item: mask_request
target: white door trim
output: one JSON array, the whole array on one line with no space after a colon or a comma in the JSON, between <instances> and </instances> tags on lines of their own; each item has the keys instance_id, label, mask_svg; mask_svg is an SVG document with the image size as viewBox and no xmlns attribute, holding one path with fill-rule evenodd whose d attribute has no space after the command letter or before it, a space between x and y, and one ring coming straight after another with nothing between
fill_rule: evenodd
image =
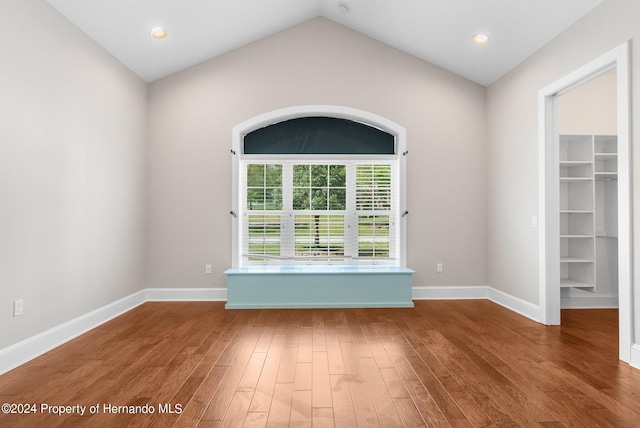
<instances>
[{"instance_id":1,"label":"white door trim","mask_svg":"<svg viewBox=\"0 0 640 428\"><path fill-rule=\"evenodd\" d=\"M559 248L558 236L559 232L559 191L557 187L558 133L557 96L562 94L594 78L607 71L615 68L617 73L618 186L619 316L619 356L622 361L630 362L633 337L632 292L631 200L630 169L631 165L630 150L630 99L629 42L626 42L539 91L539 254L540 320L547 325L560 325Z\"/></svg>"}]
</instances>

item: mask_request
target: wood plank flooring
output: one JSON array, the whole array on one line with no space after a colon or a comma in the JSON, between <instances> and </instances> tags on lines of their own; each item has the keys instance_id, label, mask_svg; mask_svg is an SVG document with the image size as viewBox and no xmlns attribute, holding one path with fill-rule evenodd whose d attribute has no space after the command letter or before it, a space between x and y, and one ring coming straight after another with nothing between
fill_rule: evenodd
<instances>
[{"instance_id":1,"label":"wood plank flooring","mask_svg":"<svg viewBox=\"0 0 640 428\"><path fill-rule=\"evenodd\" d=\"M425 426L450 427L510 426L517 427L640 427L640 372L617 360L617 310L564 310L562 327L544 327L488 301L472 301L416 301L414 309L225 310L222 302L162 302L145 304L0 377L0 403L35 404L36 413L0 415L0 427L416 427ZM57 406L86 406L84 415L50 413Z\"/></svg>"}]
</instances>

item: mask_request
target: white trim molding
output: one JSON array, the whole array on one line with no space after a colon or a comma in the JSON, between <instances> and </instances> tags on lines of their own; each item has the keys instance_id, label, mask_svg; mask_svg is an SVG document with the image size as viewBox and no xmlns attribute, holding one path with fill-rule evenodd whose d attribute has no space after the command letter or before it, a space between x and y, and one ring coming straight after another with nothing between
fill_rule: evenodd
<instances>
[{"instance_id":1,"label":"white trim molding","mask_svg":"<svg viewBox=\"0 0 640 428\"><path fill-rule=\"evenodd\" d=\"M539 316L540 312L540 307L531 303L488 286L487 293L487 298L491 301L532 320L538 322L542 322Z\"/></svg>"},{"instance_id":2,"label":"white trim molding","mask_svg":"<svg viewBox=\"0 0 640 428\"><path fill-rule=\"evenodd\" d=\"M559 189L555 184L558 180L558 110L557 97L589 81L605 72L615 69L617 82L618 182L618 296L619 320L619 359L626 362L630 362L633 339L633 318L632 296L633 284L632 266L633 254L631 240L632 232L630 126L630 42L625 42L539 91L538 95L539 117L538 130L539 224L539 267L540 321L548 325L559 325L561 304L559 255L560 251L558 239L559 233Z\"/></svg>"},{"instance_id":3,"label":"white trim molding","mask_svg":"<svg viewBox=\"0 0 640 428\"><path fill-rule=\"evenodd\" d=\"M130 295L38 334L6 348L0 350L0 375L9 371L65 343L149 301L226 301L226 288L212 288L208 289L190 288L186 289L176 288L154 288L152 289L145 289Z\"/></svg>"},{"instance_id":4,"label":"white trim molding","mask_svg":"<svg viewBox=\"0 0 640 428\"><path fill-rule=\"evenodd\" d=\"M539 317L540 311L539 306L510 295L494 288L487 286L459 286L435 287L413 286L413 300L452 300L475 299L486 299L537 322L543 322Z\"/></svg>"},{"instance_id":5,"label":"white trim molding","mask_svg":"<svg viewBox=\"0 0 640 428\"><path fill-rule=\"evenodd\" d=\"M165 301L227 301L227 288L149 288L145 290L146 296L146 301L152 302Z\"/></svg>"},{"instance_id":6,"label":"white trim molding","mask_svg":"<svg viewBox=\"0 0 640 428\"><path fill-rule=\"evenodd\" d=\"M0 375L27 362L87 332L112 319L117 317L146 302L145 290L142 290L133 294L61 324L20 342L0 350Z\"/></svg>"},{"instance_id":7,"label":"white trim molding","mask_svg":"<svg viewBox=\"0 0 640 428\"><path fill-rule=\"evenodd\" d=\"M0 375L9 371L73 339L90 330L147 302L172 301L226 301L227 288L149 288L140 291L27 339L4 349L0 350ZM488 286L461 286L443 287L413 286L412 291L413 300L449 300L486 299L537 322L543 322L539 318L540 310L538 306ZM640 370L640 346L633 344L631 352L630 365Z\"/></svg>"},{"instance_id":8,"label":"white trim molding","mask_svg":"<svg viewBox=\"0 0 640 428\"><path fill-rule=\"evenodd\" d=\"M561 309L607 309L618 308L618 295L590 295L586 294L584 295L573 295L561 298Z\"/></svg>"},{"instance_id":9,"label":"white trim molding","mask_svg":"<svg viewBox=\"0 0 640 428\"><path fill-rule=\"evenodd\" d=\"M633 367L639 370L640 370L640 345L636 344L633 344L631 348L631 356L629 364Z\"/></svg>"},{"instance_id":10,"label":"white trim molding","mask_svg":"<svg viewBox=\"0 0 640 428\"><path fill-rule=\"evenodd\" d=\"M412 298L415 300L454 300L477 299L487 299L487 286L413 286L412 291Z\"/></svg>"}]
</instances>

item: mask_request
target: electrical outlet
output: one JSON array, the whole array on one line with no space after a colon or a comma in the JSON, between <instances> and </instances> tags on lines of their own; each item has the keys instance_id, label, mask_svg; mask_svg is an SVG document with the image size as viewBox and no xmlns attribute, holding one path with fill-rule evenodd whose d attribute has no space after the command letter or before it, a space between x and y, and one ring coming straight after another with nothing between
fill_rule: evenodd
<instances>
[{"instance_id":1,"label":"electrical outlet","mask_svg":"<svg viewBox=\"0 0 640 428\"><path fill-rule=\"evenodd\" d=\"M18 316L23 314L24 308L24 304L23 299L19 299L19 300L14 301L13 314L14 317Z\"/></svg>"},{"instance_id":2,"label":"electrical outlet","mask_svg":"<svg viewBox=\"0 0 640 428\"><path fill-rule=\"evenodd\" d=\"M211 274L212 270L212 265L210 264L206 264L205 267L205 273L207 274Z\"/></svg>"},{"instance_id":3,"label":"electrical outlet","mask_svg":"<svg viewBox=\"0 0 640 428\"><path fill-rule=\"evenodd\" d=\"M436 269L438 273L442 273L443 271L443 263L437 263L437 267Z\"/></svg>"}]
</instances>

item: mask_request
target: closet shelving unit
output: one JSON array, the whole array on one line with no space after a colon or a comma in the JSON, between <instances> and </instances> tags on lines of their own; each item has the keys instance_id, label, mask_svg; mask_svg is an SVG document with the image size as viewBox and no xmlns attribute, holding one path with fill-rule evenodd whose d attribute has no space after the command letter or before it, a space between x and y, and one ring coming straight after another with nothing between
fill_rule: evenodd
<instances>
[{"instance_id":1,"label":"closet shelving unit","mask_svg":"<svg viewBox=\"0 0 640 428\"><path fill-rule=\"evenodd\" d=\"M561 135L559 142L560 240L560 288L573 287L595 292L599 281L597 260L601 251L600 247L605 248L597 243L597 237L614 237L617 233L617 225L612 221L616 216L610 213L617 205L612 203L616 193L613 187L605 182L615 181L617 177L617 140L615 136L573 135Z\"/></svg>"}]
</instances>

